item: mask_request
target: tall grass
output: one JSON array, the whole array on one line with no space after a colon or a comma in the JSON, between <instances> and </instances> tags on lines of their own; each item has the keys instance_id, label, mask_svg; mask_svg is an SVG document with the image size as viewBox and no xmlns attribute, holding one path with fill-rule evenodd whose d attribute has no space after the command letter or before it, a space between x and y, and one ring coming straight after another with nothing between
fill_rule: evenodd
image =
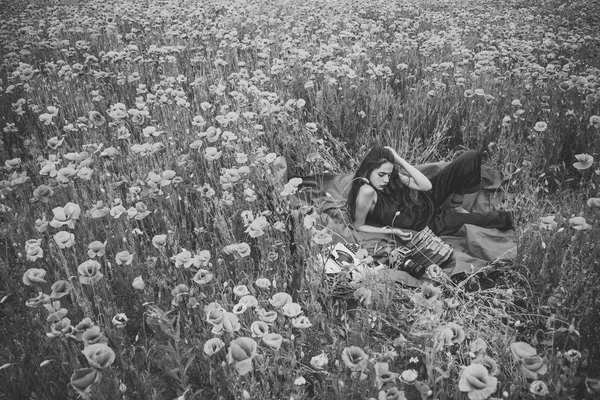
<instances>
[{"instance_id":1,"label":"tall grass","mask_svg":"<svg viewBox=\"0 0 600 400\"><path fill-rule=\"evenodd\" d=\"M0 97L2 169L0 187L0 398L190 399L369 398L412 398L532 398L542 395L553 398L596 398L599 391L597 315L598 167L595 161L583 168L576 157L597 156L599 127L597 12L593 3L429 1L399 2L310 1L299 4L282 1L79 2L65 1L2 2ZM492 265L458 283L433 273L434 288L410 289L371 276L358 285L328 281L322 270L329 237L320 228L319 212L297 201L281 173L287 164L289 176L350 172L372 145L392 145L413 164L445 160L468 148L483 152L487 165L504 172L504 188L514 199L507 207L518 216L518 256L513 265ZM487 368L479 376L489 390L480 392L463 382L478 362ZM284 293L291 294L292 306L279 307Z\"/></svg>"}]
</instances>

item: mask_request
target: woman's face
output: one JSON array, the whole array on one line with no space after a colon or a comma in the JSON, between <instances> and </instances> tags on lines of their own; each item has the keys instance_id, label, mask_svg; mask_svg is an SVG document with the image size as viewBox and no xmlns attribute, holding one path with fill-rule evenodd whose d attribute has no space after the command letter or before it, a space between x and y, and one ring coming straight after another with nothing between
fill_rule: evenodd
<instances>
[{"instance_id":1,"label":"woman's face","mask_svg":"<svg viewBox=\"0 0 600 400\"><path fill-rule=\"evenodd\" d=\"M379 167L372 171L368 178L372 186L376 189L381 191L389 182L392 174L394 165L389 162L385 162Z\"/></svg>"}]
</instances>

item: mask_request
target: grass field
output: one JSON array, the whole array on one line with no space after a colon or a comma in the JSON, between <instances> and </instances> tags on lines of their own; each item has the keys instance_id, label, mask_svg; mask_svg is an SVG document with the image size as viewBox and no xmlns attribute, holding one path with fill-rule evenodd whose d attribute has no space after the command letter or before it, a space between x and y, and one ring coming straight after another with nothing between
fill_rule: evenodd
<instances>
[{"instance_id":1,"label":"grass field","mask_svg":"<svg viewBox=\"0 0 600 400\"><path fill-rule=\"evenodd\" d=\"M0 399L470 399L600 399L600 165L600 4L596 1L418 1L292 0L257 1L0 1ZM391 145L412 164L449 160L467 148L481 151L486 165L501 170L517 223L518 253L514 264L492 267L457 284L441 274L419 290L369 277L356 286L334 285L324 277L322 258L331 235L302 220L320 218L295 198L295 180L286 185L280 174L284 160L293 175L351 172L372 145Z\"/></svg>"}]
</instances>

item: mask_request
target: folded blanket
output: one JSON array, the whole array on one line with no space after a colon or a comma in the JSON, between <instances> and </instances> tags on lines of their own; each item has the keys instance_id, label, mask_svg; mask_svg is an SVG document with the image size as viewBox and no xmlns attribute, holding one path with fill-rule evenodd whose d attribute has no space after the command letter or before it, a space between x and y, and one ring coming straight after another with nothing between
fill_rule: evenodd
<instances>
[{"instance_id":1,"label":"folded blanket","mask_svg":"<svg viewBox=\"0 0 600 400\"><path fill-rule=\"evenodd\" d=\"M298 197L308 204L314 205L319 212L328 216L322 225L333 233L334 242L358 243L372 255L389 244L394 245L397 239L383 233L366 233L354 231L346 207L346 198L352 179L352 174L321 174L302 178L298 193ZM516 245L514 231L503 231L466 224L453 236L442 236L442 239L452 246L454 251L449 260L442 265L444 272L450 276L473 273L494 261L512 261L516 255ZM481 190L476 193L464 195L463 208L472 212L491 212L507 198L500 188L502 180L499 172L483 167ZM399 282L417 287L421 282L405 272L394 269L386 269L379 272ZM449 163L440 162L415 166L426 176L431 179Z\"/></svg>"}]
</instances>

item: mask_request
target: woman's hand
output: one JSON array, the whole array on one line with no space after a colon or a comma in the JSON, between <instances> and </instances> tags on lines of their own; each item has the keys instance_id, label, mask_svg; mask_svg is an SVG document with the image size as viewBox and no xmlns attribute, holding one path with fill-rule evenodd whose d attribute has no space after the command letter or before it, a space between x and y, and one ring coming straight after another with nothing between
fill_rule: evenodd
<instances>
[{"instance_id":1,"label":"woman's hand","mask_svg":"<svg viewBox=\"0 0 600 400\"><path fill-rule=\"evenodd\" d=\"M397 163L401 163L401 161L405 161L399 155L396 151L396 150L389 146L384 146L385 149L389 150L392 154Z\"/></svg>"},{"instance_id":2,"label":"woman's hand","mask_svg":"<svg viewBox=\"0 0 600 400\"><path fill-rule=\"evenodd\" d=\"M411 240L413 236L411 232L405 232L402 230L398 228L389 228L391 234L399 237L403 240L405 241L409 241Z\"/></svg>"},{"instance_id":3,"label":"woman's hand","mask_svg":"<svg viewBox=\"0 0 600 400\"><path fill-rule=\"evenodd\" d=\"M395 160L408 174L412 180L409 179L407 184L410 188L421 191L428 191L432 189L432 185L428 178L402 158L398 154L394 149L388 146L385 146L392 154Z\"/></svg>"}]
</instances>

